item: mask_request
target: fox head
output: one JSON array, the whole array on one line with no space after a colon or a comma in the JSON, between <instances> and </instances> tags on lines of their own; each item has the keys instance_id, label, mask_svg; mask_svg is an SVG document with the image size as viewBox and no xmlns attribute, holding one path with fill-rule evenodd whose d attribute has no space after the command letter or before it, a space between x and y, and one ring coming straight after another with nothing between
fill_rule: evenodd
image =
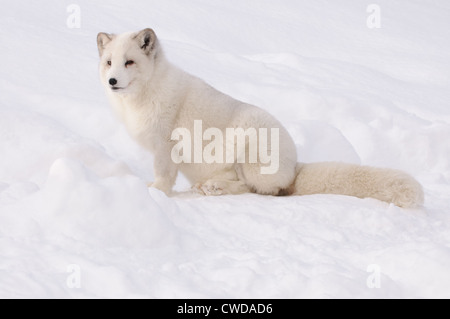
<instances>
[{"instance_id":1,"label":"fox head","mask_svg":"<svg viewBox=\"0 0 450 319\"><path fill-rule=\"evenodd\" d=\"M100 75L102 83L109 92L120 94L128 94L133 92L139 90L139 86L148 81L154 69L154 62L158 46L158 40L155 33L152 29L146 29L138 32L116 35L104 33L99 33L97 37L97 41L100 58Z\"/></svg>"}]
</instances>

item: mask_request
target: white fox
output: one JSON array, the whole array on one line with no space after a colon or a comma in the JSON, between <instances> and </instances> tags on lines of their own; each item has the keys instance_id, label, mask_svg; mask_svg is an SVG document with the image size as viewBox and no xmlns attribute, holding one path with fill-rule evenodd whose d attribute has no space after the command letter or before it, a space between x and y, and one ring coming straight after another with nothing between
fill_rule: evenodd
<instances>
[{"instance_id":1,"label":"white fox","mask_svg":"<svg viewBox=\"0 0 450 319\"><path fill-rule=\"evenodd\" d=\"M97 39L100 58L100 77L109 98L116 112L127 128L132 137L155 155L154 166L155 180L152 186L169 194L176 181L178 170L182 172L197 190L207 195L240 194L250 192L266 195L340 194L363 198L370 197L395 204L401 207L411 208L423 205L424 197L421 185L412 177L398 170L376 168L339 163L326 163L308 164L298 163L295 144L285 128L272 116L260 108L236 100L216 90L200 79L189 74L169 63L164 54L155 32L151 28L138 32L116 35L100 33ZM225 132L228 128L254 129L277 129L279 137L277 145L271 139L267 139L267 149L274 151L276 146L279 155L277 171L273 174L261 174L261 168L267 167L267 163L259 160L255 162L238 161L238 151L233 161L206 163L179 162L172 159L172 152L177 143L172 134L181 127L193 133L195 123L200 120L203 124L203 130L214 128ZM248 141L244 149L248 152ZM203 147L207 144L203 141Z\"/></svg>"}]
</instances>

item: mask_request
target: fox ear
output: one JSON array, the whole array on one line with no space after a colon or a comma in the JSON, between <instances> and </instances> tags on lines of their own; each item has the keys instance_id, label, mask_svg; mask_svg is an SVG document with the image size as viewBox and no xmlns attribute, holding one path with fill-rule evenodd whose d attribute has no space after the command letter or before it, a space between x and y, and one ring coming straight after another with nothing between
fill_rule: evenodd
<instances>
[{"instance_id":1,"label":"fox ear","mask_svg":"<svg viewBox=\"0 0 450 319\"><path fill-rule=\"evenodd\" d=\"M155 33L152 29L148 28L139 32L139 33L133 38L137 40L140 47L145 53L146 55L150 55L150 54L153 50L155 46L157 38Z\"/></svg>"},{"instance_id":2,"label":"fox ear","mask_svg":"<svg viewBox=\"0 0 450 319\"><path fill-rule=\"evenodd\" d=\"M113 37L113 35L105 33L99 33L97 37L97 42L100 58L103 54L104 49L108 43L112 41Z\"/></svg>"}]
</instances>

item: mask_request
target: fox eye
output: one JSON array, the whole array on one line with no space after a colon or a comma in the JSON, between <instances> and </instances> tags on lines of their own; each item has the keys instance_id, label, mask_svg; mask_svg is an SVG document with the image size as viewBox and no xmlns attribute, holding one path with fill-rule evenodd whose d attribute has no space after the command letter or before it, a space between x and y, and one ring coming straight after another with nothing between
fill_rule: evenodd
<instances>
[{"instance_id":1,"label":"fox eye","mask_svg":"<svg viewBox=\"0 0 450 319\"><path fill-rule=\"evenodd\" d=\"M131 66L135 64L135 62L131 60L128 60L125 64L126 67Z\"/></svg>"},{"instance_id":2,"label":"fox eye","mask_svg":"<svg viewBox=\"0 0 450 319\"><path fill-rule=\"evenodd\" d=\"M111 61L107 61L107 65L110 66L112 65L112 62Z\"/></svg>"}]
</instances>

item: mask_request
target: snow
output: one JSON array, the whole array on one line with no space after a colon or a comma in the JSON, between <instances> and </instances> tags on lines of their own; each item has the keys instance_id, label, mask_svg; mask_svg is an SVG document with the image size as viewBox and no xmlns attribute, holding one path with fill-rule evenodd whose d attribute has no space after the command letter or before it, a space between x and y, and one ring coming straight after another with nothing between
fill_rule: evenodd
<instances>
[{"instance_id":1,"label":"snow","mask_svg":"<svg viewBox=\"0 0 450 319\"><path fill-rule=\"evenodd\" d=\"M450 298L450 87L449 1L376 1L381 9L381 29L371 29L366 26L368 2L342 1L197 0L109 1L76 1L81 10L81 28L67 28L69 2L52 0L33 2L17 0L3 3L0 18L1 65L0 81L0 298L421 298ZM375 200L326 195L280 198L253 195L205 197L192 194L183 176L179 178L176 196L169 198L146 184L153 180L152 156L134 142L113 115L98 79L96 36L99 31L122 32L154 27L171 61L232 96L261 107L275 115L286 126L296 141L300 159L306 162L334 160L403 169L417 178L424 186L427 200L423 209L406 210ZM371 290L367 283L375 274L372 269L379 269L380 288ZM80 281L76 288L69 284L70 280Z\"/></svg>"}]
</instances>

